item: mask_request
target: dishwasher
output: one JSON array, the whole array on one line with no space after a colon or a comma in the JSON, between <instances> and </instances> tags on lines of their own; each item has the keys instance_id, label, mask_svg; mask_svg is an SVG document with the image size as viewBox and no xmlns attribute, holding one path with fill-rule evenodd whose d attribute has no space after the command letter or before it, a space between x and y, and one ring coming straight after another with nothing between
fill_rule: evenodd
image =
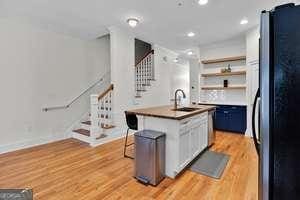
<instances>
[{"instance_id":1,"label":"dishwasher","mask_svg":"<svg viewBox=\"0 0 300 200\"><path fill-rule=\"evenodd\" d=\"M214 127L214 121L215 113L215 109L208 111L208 147L212 146L214 144L216 136L216 133Z\"/></svg>"}]
</instances>

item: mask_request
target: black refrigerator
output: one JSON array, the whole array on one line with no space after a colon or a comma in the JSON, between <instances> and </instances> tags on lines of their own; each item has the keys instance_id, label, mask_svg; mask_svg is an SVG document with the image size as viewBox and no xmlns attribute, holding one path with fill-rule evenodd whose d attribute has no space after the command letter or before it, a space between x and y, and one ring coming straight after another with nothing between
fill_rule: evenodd
<instances>
[{"instance_id":1,"label":"black refrigerator","mask_svg":"<svg viewBox=\"0 0 300 200\"><path fill-rule=\"evenodd\" d=\"M259 156L259 200L266 200L272 199L277 200L295 200L300 199L300 99L300 7L293 4L287 4L277 7L270 11L263 11L261 15L260 46L260 59L259 88L254 102L252 118L253 139ZM258 130L254 130L258 122ZM255 120L256 116L258 114L258 120Z\"/></svg>"}]
</instances>

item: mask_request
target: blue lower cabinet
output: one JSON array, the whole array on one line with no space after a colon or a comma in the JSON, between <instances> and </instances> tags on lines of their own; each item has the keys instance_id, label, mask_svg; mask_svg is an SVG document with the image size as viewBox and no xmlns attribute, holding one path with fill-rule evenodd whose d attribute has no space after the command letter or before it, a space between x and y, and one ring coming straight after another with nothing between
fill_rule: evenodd
<instances>
[{"instance_id":1,"label":"blue lower cabinet","mask_svg":"<svg viewBox=\"0 0 300 200\"><path fill-rule=\"evenodd\" d=\"M226 121L227 115L224 111L216 110L215 115L215 124L214 122L215 129L223 130L227 129L227 126Z\"/></svg>"},{"instance_id":2,"label":"blue lower cabinet","mask_svg":"<svg viewBox=\"0 0 300 200\"><path fill-rule=\"evenodd\" d=\"M227 131L240 133L244 134L245 133L247 124L246 119L246 106L217 106L215 115L215 119L214 123L215 129Z\"/></svg>"}]
</instances>

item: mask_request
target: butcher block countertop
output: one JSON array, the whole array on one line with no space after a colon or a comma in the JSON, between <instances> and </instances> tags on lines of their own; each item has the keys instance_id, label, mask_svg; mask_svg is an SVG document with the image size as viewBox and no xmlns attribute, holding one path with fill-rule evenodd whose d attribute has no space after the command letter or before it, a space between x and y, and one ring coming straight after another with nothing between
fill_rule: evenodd
<instances>
[{"instance_id":1,"label":"butcher block countertop","mask_svg":"<svg viewBox=\"0 0 300 200\"><path fill-rule=\"evenodd\" d=\"M215 109L215 106L205 105L190 105L185 107L194 108L200 108L194 111L189 111L191 112L173 110L174 106L172 105L167 105L165 106L151 107L147 108L143 108L139 109L125 111L128 113L132 113L137 115L154 117L171 119L176 120L180 120L199 114L210 110Z\"/></svg>"}]
</instances>

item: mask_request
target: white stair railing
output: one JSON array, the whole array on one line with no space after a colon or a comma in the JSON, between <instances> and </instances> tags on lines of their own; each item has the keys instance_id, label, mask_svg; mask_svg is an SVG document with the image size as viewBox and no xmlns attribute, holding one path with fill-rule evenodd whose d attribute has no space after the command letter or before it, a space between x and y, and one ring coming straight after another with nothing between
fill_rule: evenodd
<instances>
[{"instance_id":1,"label":"white stair railing","mask_svg":"<svg viewBox=\"0 0 300 200\"><path fill-rule=\"evenodd\" d=\"M99 106L98 95L91 95L91 104L90 119L91 123L90 128L90 140L91 146L94 141L95 141L98 136L99 138L99 133L101 133L101 129L99 125Z\"/></svg>"},{"instance_id":2,"label":"white stair railing","mask_svg":"<svg viewBox=\"0 0 300 200\"><path fill-rule=\"evenodd\" d=\"M113 116L112 112L113 112L112 106L113 98L113 85L111 84L107 90L100 95L91 95L91 108L90 119L91 123L90 130L91 142L93 146L93 141L97 141L95 140L100 139L105 136L105 134L104 130L113 127Z\"/></svg>"},{"instance_id":3,"label":"white stair railing","mask_svg":"<svg viewBox=\"0 0 300 200\"><path fill-rule=\"evenodd\" d=\"M152 50L147 54L146 54L144 58L135 66L135 86L136 96L140 96L140 93L146 89L146 86L149 86L152 79L153 81L155 76L154 67L154 51Z\"/></svg>"}]
</instances>

